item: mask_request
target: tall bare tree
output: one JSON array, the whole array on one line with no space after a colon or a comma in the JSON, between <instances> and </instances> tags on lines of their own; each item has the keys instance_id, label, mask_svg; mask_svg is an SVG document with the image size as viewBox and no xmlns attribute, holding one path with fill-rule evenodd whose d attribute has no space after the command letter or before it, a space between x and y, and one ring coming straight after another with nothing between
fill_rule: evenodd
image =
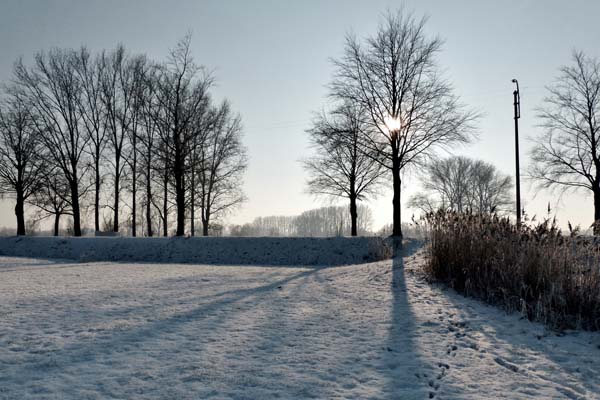
<instances>
[{"instance_id":1,"label":"tall bare tree","mask_svg":"<svg viewBox=\"0 0 600 400\"><path fill-rule=\"evenodd\" d=\"M113 186L113 232L119 232L120 214L121 180L125 170L129 156L127 146L131 128L135 118L136 90L135 74L136 64L127 52L124 47L120 45L110 53L102 53L101 59L103 64L102 97L107 115L108 129L112 152Z\"/></svg>"},{"instance_id":2,"label":"tall bare tree","mask_svg":"<svg viewBox=\"0 0 600 400\"><path fill-rule=\"evenodd\" d=\"M195 121L192 126L195 131L193 135L192 146L189 164L189 180L190 198L189 202L190 216L190 236L196 236L196 211L198 192L198 172L205 168L207 160L205 158L208 152L206 147L210 145L208 140L215 129L218 129L223 117L212 107L207 106L199 111L195 117Z\"/></svg>"},{"instance_id":3,"label":"tall bare tree","mask_svg":"<svg viewBox=\"0 0 600 400\"><path fill-rule=\"evenodd\" d=\"M158 130L161 134L161 139L157 148L159 154L161 155L160 160L161 162L154 168L157 172L158 178L160 182L160 187L162 194L161 204L156 203L154 202L155 198L151 198L156 209L159 214L162 230L163 237L168 237L169 223L169 216L173 207L171 199L172 195L170 190L172 185L171 174L171 165L172 161L171 148L167 143L169 138L162 135L166 130Z\"/></svg>"},{"instance_id":4,"label":"tall bare tree","mask_svg":"<svg viewBox=\"0 0 600 400\"><path fill-rule=\"evenodd\" d=\"M128 132L129 143L131 149L130 156L127 160L131 173L131 191L132 197L131 210L131 232L133 237L137 236L137 187L139 171L138 170L138 157L139 153L138 140L140 137L140 130L143 123L143 103L145 102L144 95L148 94L145 87L147 81L146 74L149 68L147 60L144 56L137 56L132 59L127 67L131 72L131 94L133 98L131 109L131 121Z\"/></svg>"},{"instance_id":5,"label":"tall bare tree","mask_svg":"<svg viewBox=\"0 0 600 400\"><path fill-rule=\"evenodd\" d=\"M172 174L175 190L176 216L176 235L181 236L185 234L186 207L187 201L186 195L187 189L185 179L190 167L189 159L194 148L196 130L193 125L197 119L197 115L209 106L210 99L208 90L213 85L213 79L204 69L195 63L190 53L191 36L187 35L184 39L179 42L170 54L169 60L163 67L156 84L158 94L156 97L162 110L156 116L161 119L159 125L169 127L168 136L164 138L163 142L170 157L169 168Z\"/></svg>"},{"instance_id":6,"label":"tall bare tree","mask_svg":"<svg viewBox=\"0 0 600 400\"><path fill-rule=\"evenodd\" d=\"M137 136L139 140L140 144L141 169L140 173L143 177L146 231L146 235L150 237L154 236L152 210L154 204L153 189L153 181L157 171L156 164L160 164L160 157L156 157L158 141L158 133L157 120L155 116L158 107L157 102L153 100L154 91L153 87L155 80L155 75L156 71L152 65L147 65L147 68L142 77L143 83L141 86L140 101L139 106L140 110L139 117L139 131Z\"/></svg>"},{"instance_id":7,"label":"tall bare tree","mask_svg":"<svg viewBox=\"0 0 600 400\"><path fill-rule=\"evenodd\" d=\"M358 104L346 102L336 107L329 115L323 113L314 120L312 128L308 130L311 142L316 154L302 163L309 174L308 189L313 194L348 198L350 203L351 235L357 236L357 201L376 194L378 181L384 171L377 159L377 154L367 154L368 149L362 149L362 141L374 134L372 126L369 122L370 117L364 108Z\"/></svg>"},{"instance_id":8,"label":"tall bare tree","mask_svg":"<svg viewBox=\"0 0 600 400\"><path fill-rule=\"evenodd\" d=\"M544 101L544 106L540 109L539 114L545 132L535 140L535 145L531 152L532 164L529 175L538 180L542 188L581 189L587 189L593 193L594 215L594 234L600 235L600 62L596 58L587 57L584 53L575 51L573 55L573 65L563 66L555 83L547 87L548 95Z\"/></svg>"},{"instance_id":9,"label":"tall bare tree","mask_svg":"<svg viewBox=\"0 0 600 400\"><path fill-rule=\"evenodd\" d=\"M7 195L14 197L16 202L15 211L17 222L17 235L25 235L25 223L24 208L27 201L40 190L42 185L46 178L47 164L44 158L44 150L34 122L35 115L31 113L23 99L17 92L7 89L7 94L0 104L0 196Z\"/></svg>"},{"instance_id":10,"label":"tall bare tree","mask_svg":"<svg viewBox=\"0 0 600 400\"><path fill-rule=\"evenodd\" d=\"M144 98L143 112L144 118L144 135L142 136L145 148L146 177L147 223L150 223L151 215L150 208L154 208L158 216L163 236L168 236L169 216L172 205L170 201L170 187L172 183L171 177L173 158L173 151L171 129L173 114L169 112L168 89L159 82L163 79L164 65L156 65L151 74L148 74L145 86L147 93ZM153 195L152 187L154 182L162 194L162 198Z\"/></svg>"},{"instance_id":11,"label":"tall bare tree","mask_svg":"<svg viewBox=\"0 0 600 400\"><path fill-rule=\"evenodd\" d=\"M102 99L103 90L102 83L102 79L104 75L104 64L99 57L93 57L87 48L82 47L75 56L74 60L75 64L75 70L81 83L81 96L78 97L79 101L78 107L85 130L88 137L89 149L87 150L91 157L92 161L92 167L94 174L94 223L95 231L100 231L100 200L102 180L102 176L101 165L107 143L106 137L107 133L107 116Z\"/></svg>"},{"instance_id":12,"label":"tall bare tree","mask_svg":"<svg viewBox=\"0 0 600 400\"><path fill-rule=\"evenodd\" d=\"M429 38L425 32L426 18L419 19L400 10L396 13L388 12L375 35L367 38L362 43L352 35L347 37L343 56L334 62L336 72L331 87L331 96L355 103L368 110L373 127L380 135L367 137L363 144L367 150L377 152L379 162L391 172L394 193L393 202L393 236L402 237L401 220L401 173L406 166L418 164L430 157L436 148L452 145L458 142L467 142L471 137L471 123L476 115L463 107L450 84L441 77L436 58L443 42L438 38Z\"/></svg>"},{"instance_id":13,"label":"tall bare tree","mask_svg":"<svg viewBox=\"0 0 600 400\"><path fill-rule=\"evenodd\" d=\"M16 62L14 72L15 82L22 95L27 97L28 106L40 118L34 118L37 130L52 161L62 172L69 186L71 210L73 215L73 234L81 237L81 213L80 198L83 194L81 179L85 172L85 151L90 139L82 125L80 109L82 91L75 65L76 52L72 50L53 49L47 53L41 52L35 56L35 65L31 68L26 68L21 59Z\"/></svg>"},{"instance_id":14,"label":"tall bare tree","mask_svg":"<svg viewBox=\"0 0 600 400\"><path fill-rule=\"evenodd\" d=\"M242 177L247 167L247 153L242 141L242 129L240 116L233 113L229 103L225 101L215 110L215 122L203 146L198 150L204 153L198 158L200 162L195 166L198 170L198 177L199 193L198 200L200 204L203 235L208 236L211 224L217 219L241 204L245 199L241 186Z\"/></svg>"}]
</instances>

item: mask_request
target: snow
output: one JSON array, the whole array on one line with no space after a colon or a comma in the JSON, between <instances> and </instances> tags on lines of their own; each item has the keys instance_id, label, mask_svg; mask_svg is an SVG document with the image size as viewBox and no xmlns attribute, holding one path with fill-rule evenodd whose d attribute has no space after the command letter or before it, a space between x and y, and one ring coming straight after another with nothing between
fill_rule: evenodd
<instances>
[{"instance_id":1,"label":"snow","mask_svg":"<svg viewBox=\"0 0 600 400\"><path fill-rule=\"evenodd\" d=\"M179 399L336 398L375 399L600 398L600 334L585 332L569 332L559 335L535 324L422 281L417 271L424 259L417 245L411 244L405 248L404 257L365 264L312 267L245 266L95 262L85 263L0 257L0 399L26 399L175 398Z\"/></svg>"},{"instance_id":2,"label":"snow","mask_svg":"<svg viewBox=\"0 0 600 400\"><path fill-rule=\"evenodd\" d=\"M0 255L26 257L37 257L83 261L132 261L170 263L272 265L339 265L382 260L390 257L391 251L383 238L375 237L297 238L293 237L280 238L264 237L193 237L165 238L97 237L0 237Z\"/></svg>"}]
</instances>

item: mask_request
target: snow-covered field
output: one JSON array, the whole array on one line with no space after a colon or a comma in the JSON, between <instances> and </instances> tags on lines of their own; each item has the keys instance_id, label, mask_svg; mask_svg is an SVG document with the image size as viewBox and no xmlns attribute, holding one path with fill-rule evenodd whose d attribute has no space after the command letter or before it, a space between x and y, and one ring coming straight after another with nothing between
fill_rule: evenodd
<instances>
[{"instance_id":1,"label":"snow-covered field","mask_svg":"<svg viewBox=\"0 0 600 400\"><path fill-rule=\"evenodd\" d=\"M237 399L348 398L365 399L600 398L600 333L574 332L559 336L539 326L423 282L415 271L423 260L415 245L407 247L405 257L368 264L328 267L217 266L99 262L87 264L0 257L0 398L25 399L165 398L172 399L233 398Z\"/></svg>"},{"instance_id":2,"label":"snow-covered field","mask_svg":"<svg viewBox=\"0 0 600 400\"><path fill-rule=\"evenodd\" d=\"M212 264L279 265L341 265L383 260L390 257L391 251L385 239L378 237L333 237L329 238L301 237L176 237L169 238L157 237L148 238L113 237L0 237L0 256L34 257L66 259L86 262L99 261Z\"/></svg>"}]
</instances>

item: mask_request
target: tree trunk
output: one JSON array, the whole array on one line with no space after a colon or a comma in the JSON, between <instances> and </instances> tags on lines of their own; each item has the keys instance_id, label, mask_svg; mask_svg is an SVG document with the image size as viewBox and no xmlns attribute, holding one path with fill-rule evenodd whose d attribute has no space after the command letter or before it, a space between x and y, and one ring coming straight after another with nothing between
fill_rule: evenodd
<instances>
[{"instance_id":1,"label":"tree trunk","mask_svg":"<svg viewBox=\"0 0 600 400\"><path fill-rule=\"evenodd\" d=\"M151 210L152 197L151 188L151 174L150 176L151 169L149 161L146 170L146 213L147 233L148 237L152 237L153 235L152 225Z\"/></svg>"},{"instance_id":2,"label":"tree trunk","mask_svg":"<svg viewBox=\"0 0 600 400\"><path fill-rule=\"evenodd\" d=\"M100 231L99 215L100 187L100 170L99 172L100 164L99 157L99 153L97 150L96 154L95 165L95 189L94 212L94 217L95 231Z\"/></svg>"},{"instance_id":3,"label":"tree trunk","mask_svg":"<svg viewBox=\"0 0 600 400\"><path fill-rule=\"evenodd\" d=\"M183 236L185 233L185 191L183 171L182 165L178 165L175 169L176 196L177 219L176 236ZM180 164L180 162L176 163Z\"/></svg>"},{"instance_id":4,"label":"tree trunk","mask_svg":"<svg viewBox=\"0 0 600 400\"><path fill-rule=\"evenodd\" d=\"M209 226L211 214L211 209L209 205L207 204L210 204L210 197L209 195L206 199L206 204L208 205L204 207L202 211L203 212L202 216L203 230L203 236L209 236Z\"/></svg>"},{"instance_id":5,"label":"tree trunk","mask_svg":"<svg viewBox=\"0 0 600 400\"><path fill-rule=\"evenodd\" d=\"M168 236L168 182L168 177L167 173L165 173L164 180L164 187L163 208L163 236L166 237Z\"/></svg>"},{"instance_id":6,"label":"tree trunk","mask_svg":"<svg viewBox=\"0 0 600 400\"><path fill-rule=\"evenodd\" d=\"M26 234L25 230L24 209L24 196L22 190L17 190L15 213L17 220L17 236L21 236Z\"/></svg>"},{"instance_id":7,"label":"tree trunk","mask_svg":"<svg viewBox=\"0 0 600 400\"><path fill-rule=\"evenodd\" d=\"M146 203L146 216L147 232L147 236L149 237L153 237L152 219L151 212L151 199L152 198L148 197Z\"/></svg>"},{"instance_id":8,"label":"tree trunk","mask_svg":"<svg viewBox=\"0 0 600 400\"><path fill-rule=\"evenodd\" d=\"M54 226L54 236L58 236L59 234L59 230L61 214L60 213L56 213L55 215Z\"/></svg>"},{"instance_id":9,"label":"tree trunk","mask_svg":"<svg viewBox=\"0 0 600 400\"><path fill-rule=\"evenodd\" d=\"M136 227L137 205L136 199L137 191L137 159L136 136L134 133L133 140L133 153L132 176L132 236L136 238L136 231L137 225Z\"/></svg>"},{"instance_id":10,"label":"tree trunk","mask_svg":"<svg viewBox=\"0 0 600 400\"><path fill-rule=\"evenodd\" d=\"M209 223L207 218L204 222L203 220L203 236L209 236Z\"/></svg>"},{"instance_id":11,"label":"tree trunk","mask_svg":"<svg viewBox=\"0 0 600 400\"><path fill-rule=\"evenodd\" d=\"M594 235L600 235L600 185L598 185L593 188L594 196L594 218L593 231Z\"/></svg>"},{"instance_id":12,"label":"tree trunk","mask_svg":"<svg viewBox=\"0 0 600 400\"><path fill-rule=\"evenodd\" d=\"M191 213L190 226L190 236L194 237L195 235L195 220L194 222L195 214L195 208L192 202L191 206L190 215ZM192 198L193 200L193 195Z\"/></svg>"},{"instance_id":13,"label":"tree trunk","mask_svg":"<svg viewBox=\"0 0 600 400\"><path fill-rule=\"evenodd\" d=\"M113 228L113 232L119 232L119 204L120 182L120 175L119 171L120 165L120 154L116 159L114 190L114 209Z\"/></svg>"},{"instance_id":14,"label":"tree trunk","mask_svg":"<svg viewBox=\"0 0 600 400\"><path fill-rule=\"evenodd\" d=\"M136 225L137 205L136 199L137 191L136 179L135 166L135 159L134 162L134 167L132 172L133 176L132 189L132 236L136 238L137 223Z\"/></svg>"},{"instance_id":15,"label":"tree trunk","mask_svg":"<svg viewBox=\"0 0 600 400\"><path fill-rule=\"evenodd\" d=\"M402 238L401 217L401 189L400 166L400 160L395 156L393 160L392 172L393 176L393 231L392 236Z\"/></svg>"},{"instance_id":16,"label":"tree trunk","mask_svg":"<svg viewBox=\"0 0 600 400\"><path fill-rule=\"evenodd\" d=\"M190 214L190 236L195 236L195 178L194 167L192 167L191 177L190 184L191 195Z\"/></svg>"},{"instance_id":17,"label":"tree trunk","mask_svg":"<svg viewBox=\"0 0 600 400\"><path fill-rule=\"evenodd\" d=\"M70 182L71 196L72 207L73 217L73 228L74 226L73 232L74 236L79 237L81 236L81 231L80 208L78 187L78 180L76 174L74 174L75 178Z\"/></svg>"},{"instance_id":18,"label":"tree trunk","mask_svg":"<svg viewBox=\"0 0 600 400\"><path fill-rule=\"evenodd\" d=\"M357 236L357 207L356 196L350 196L350 205L351 227L351 236Z\"/></svg>"}]
</instances>

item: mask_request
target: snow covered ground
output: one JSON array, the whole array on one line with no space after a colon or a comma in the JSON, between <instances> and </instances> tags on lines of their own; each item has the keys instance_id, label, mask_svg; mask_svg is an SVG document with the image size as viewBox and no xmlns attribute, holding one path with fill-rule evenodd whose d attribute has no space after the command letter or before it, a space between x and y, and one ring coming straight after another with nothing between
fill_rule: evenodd
<instances>
[{"instance_id":1,"label":"snow covered ground","mask_svg":"<svg viewBox=\"0 0 600 400\"><path fill-rule=\"evenodd\" d=\"M406 249L404 258L367 264L330 267L219 266L99 262L87 264L4 257L0 259L0 399L35 399L158 398L183 399L350 398L363 399L600 398L600 333L572 332L560 336L534 324L421 281L416 271L423 258L414 244Z\"/></svg>"},{"instance_id":2,"label":"snow covered ground","mask_svg":"<svg viewBox=\"0 0 600 400\"><path fill-rule=\"evenodd\" d=\"M287 265L340 265L382 260L390 257L391 252L384 238L376 237L334 237L330 238L300 237L177 237L170 238L156 237L149 238L113 237L0 237L0 255L23 257L59 258L86 262L97 261L214 264Z\"/></svg>"}]
</instances>

